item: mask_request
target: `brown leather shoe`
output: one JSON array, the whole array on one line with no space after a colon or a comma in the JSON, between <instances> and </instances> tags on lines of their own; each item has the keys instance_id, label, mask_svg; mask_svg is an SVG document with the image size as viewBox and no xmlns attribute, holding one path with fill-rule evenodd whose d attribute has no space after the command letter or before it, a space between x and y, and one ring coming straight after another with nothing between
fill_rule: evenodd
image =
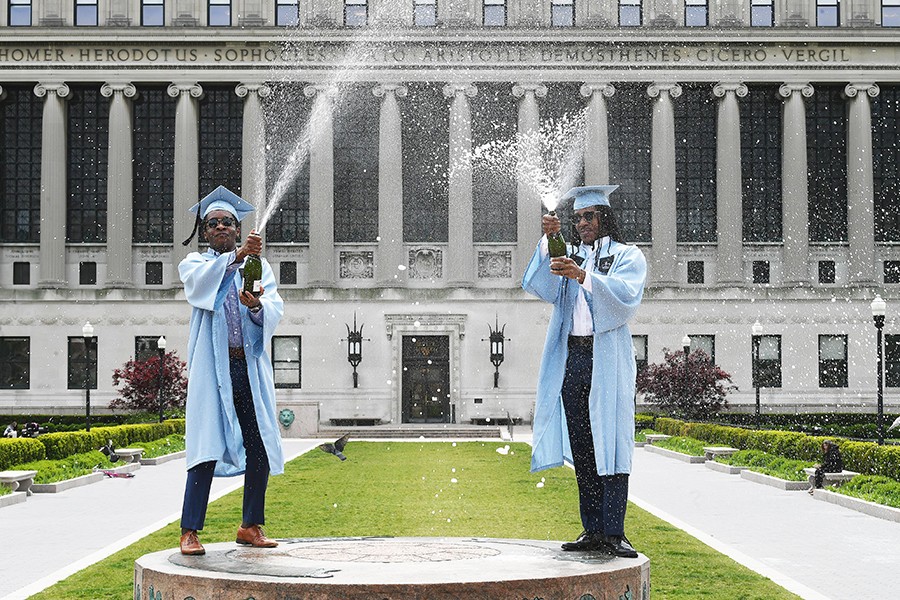
<instances>
[{"instance_id":1,"label":"brown leather shoe","mask_svg":"<svg viewBox=\"0 0 900 600\"><path fill-rule=\"evenodd\" d=\"M255 547L266 548L270 548L278 546L277 542L266 537L260 526L254 524L247 527L240 526L237 532L236 543L242 545L249 545Z\"/></svg>"},{"instance_id":2,"label":"brown leather shoe","mask_svg":"<svg viewBox=\"0 0 900 600\"><path fill-rule=\"evenodd\" d=\"M180 549L182 554L187 555L205 555L205 549L199 541L196 530L189 530L180 537Z\"/></svg>"}]
</instances>

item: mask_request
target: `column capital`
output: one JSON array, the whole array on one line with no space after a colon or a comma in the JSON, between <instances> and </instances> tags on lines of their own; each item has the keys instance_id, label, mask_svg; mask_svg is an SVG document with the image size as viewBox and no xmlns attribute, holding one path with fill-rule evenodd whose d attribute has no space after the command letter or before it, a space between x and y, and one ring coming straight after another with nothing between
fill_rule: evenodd
<instances>
[{"instance_id":1,"label":"column capital","mask_svg":"<svg viewBox=\"0 0 900 600\"><path fill-rule=\"evenodd\" d=\"M271 93L271 89L268 85L261 83L240 83L235 88L235 92L237 96L244 98L253 93L257 94L259 98L267 98Z\"/></svg>"},{"instance_id":2,"label":"column capital","mask_svg":"<svg viewBox=\"0 0 900 600\"><path fill-rule=\"evenodd\" d=\"M61 98L65 98L69 96L70 92L69 86L65 83L59 83L39 82L34 88L34 94L37 96L42 98L49 93L54 93Z\"/></svg>"},{"instance_id":3,"label":"column capital","mask_svg":"<svg viewBox=\"0 0 900 600\"><path fill-rule=\"evenodd\" d=\"M194 98L201 98L203 95L203 87L198 83L173 83L168 86L167 91L168 95L173 98L176 98L183 94L188 94Z\"/></svg>"},{"instance_id":4,"label":"column capital","mask_svg":"<svg viewBox=\"0 0 900 600\"><path fill-rule=\"evenodd\" d=\"M794 92L800 92L803 97L810 97L814 94L814 89L812 85L808 83L784 83L779 88L779 94L784 98L790 98Z\"/></svg>"},{"instance_id":5,"label":"column capital","mask_svg":"<svg viewBox=\"0 0 900 600\"><path fill-rule=\"evenodd\" d=\"M512 95L517 98L522 98L528 95L533 95L537 97L542 98L547 95L548 89L545 85L539 83L535 84L523 83L516 83L512 89Z\"/></svg>"},{"instance_id":6,"label":"column capital","mask_svg":"<svg viewBox=\"0 0 900 600\"><path fill-rule=\"evenodd\" d=\"M447 99L463 95L470 98L476 96L478 91L477 86L471 83L449 83L442 87L443 94Z\"/></svg>"},{"instance_id":7,"label":"column capital","mask_svg":"<svg viewBox=\"0 0 900 600\"><path fill-rule=\"evenodd\" d=\"M317 95L322 95L330 99L334 99L337 95L339 91L337 86L329 84L309 84L303 87L304 96L311 99Z\"/></svg>"},{"instance_id":8,"label":"column capital","mask_svg":"<svg viewBox=\"0 0 900 600\"><path fill-rule=\"evenodd\" d=\"M880 94L880 87L874 83L851 83L846 85L844 92L847 97L852 98L856 97L861 92L866 93L869 97L874 98Z\"/></svg>"},{"instance_id":9,"label":"column capital","mask_svg":"<svg viewBox=\"0 0 900 600\"><path fill-rule=\"evenodd\" d=\"M648 96L652 98L658 98L664 91L673 99L680 97L682 93L682 87L676 83L672 82L670 83L653 83L648 86L647 91Z\"/></svg>"},{"instance_id":10,"label":"column capital","mask_svg":"<svg viewBox=\"0 0 900 600\"><path fill-rule=\"evenodd\" d=\"M726 82L720 82L713 86L713 93L715 97L720 98L724 97L729 93L734 93L737 97L742 98L748 96L748 88L744 83Z\"/></svg>"},{"instance_id":11,"label":"column capital","mask_svg":"<svg viewBox=\"0 0 900 600\"><path fill-rule=\"evenodd\" d=\"M408 93L408 88L402 84L387 83L383 84L379 84L375 85L372 91L375 96L381 98L390 95L401 98L406 97Z\"/></svg>"},{"instance_id":12,"label":"column capital","mask_svg":"<svg viewBox=\"0 0 900 600\"><path fill-rule=\"evenodd\" d=\"M100 91L102 96L108 98L116 94L122 94L126 97L133 98L137 92L136 88L133 84L125 82L108 83L110 82L102 84Z\"/></svg>"},{"instance_id":13,"label":"column capital","mask_svg":"<svg viewBox=\"0 0 900 600\"><path fill-rule=\"evenodd\" d=\"M582 97L589 98L598 92L605 97L612 97L615 92L615 87L609 83L589 83L585 82L580 88L580 94Z\"/></svg>"}]
</instances>

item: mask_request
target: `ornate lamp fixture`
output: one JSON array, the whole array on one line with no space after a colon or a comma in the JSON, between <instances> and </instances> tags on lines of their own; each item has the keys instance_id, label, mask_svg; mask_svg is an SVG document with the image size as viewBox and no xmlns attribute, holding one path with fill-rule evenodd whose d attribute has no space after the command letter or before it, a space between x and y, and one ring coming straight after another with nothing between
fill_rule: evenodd
<instances>
[{"instance_id":1,"label":"ornate lamp fixture","mask_svg":"<svg viewBox=\"0 0 900 600\"><path fill-rule=\"evenodd\" d=\"M349 325L345 324L347 328L348 334L345 340L348 344L348 361L353 368L353 387L358 388L358 377L357 368L362 360L362 353L363 341L371 341L362 337L362 329L365 325L361 325L357 328L356 314L354 311L354 323L352 331Z\"/></svg>"},{"instance_id":2,"label":"ornate lamp fixture","mask_svg":"<svg viewBox=\"0 0 900 600\"><path fill-rule=\"evenodd\" d=\"M495 366L494 381L494 388L499 388L499 366L504 362L504 346L506 339L504 333L506 324L500 328L497 315L495 313L495 325L492 329L489 324L490 358L491 363Z\"/></svg>"}]
</instances>

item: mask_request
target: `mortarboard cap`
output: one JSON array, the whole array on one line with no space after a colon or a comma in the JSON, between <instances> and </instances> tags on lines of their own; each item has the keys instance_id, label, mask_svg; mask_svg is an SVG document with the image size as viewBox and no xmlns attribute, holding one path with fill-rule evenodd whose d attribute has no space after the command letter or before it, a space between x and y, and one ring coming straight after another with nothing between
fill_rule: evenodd
<instances>
[{"instance_id":1,"label":"mortarboard cap","mask_svg":"<svg viewBox=\"0 0 900 600\"><path fill-rule=\"evenodd\" d=\"M203 218L216 209L229 212L235 216L240 223L246 216L255 211L255 207L225 187L220 185L197 203L189 208L189 212L197 215L193 232L189 238L182 243L187 246L195 235Z\"/></svg>"},{"instance_id":2,"label":"mortarboard cap","mask_svg":"<svg viewBox=\"0 0 900 600\"><path fill-rule=\"evenodd\" d=\"M561 198L560 202L574 198L573 210L578 210L592 206L610 206L608 195L618 188L618 185L599 185L597 186L590 186L576 187L572 188Z\"/></svg>"}]
</instances>

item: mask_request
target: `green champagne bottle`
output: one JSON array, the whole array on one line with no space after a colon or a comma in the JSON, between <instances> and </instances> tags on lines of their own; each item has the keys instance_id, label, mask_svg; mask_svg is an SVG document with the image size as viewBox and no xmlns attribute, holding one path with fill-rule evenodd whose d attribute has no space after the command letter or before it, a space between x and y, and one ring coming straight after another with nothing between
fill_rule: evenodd
<instances>
[{"instance_id":1,"label":"green champagne bottle","mask_svg":"<svg viewBox=\"0 0 900 600\"><path fill-rule=\"evenodd\" d=\"M567 254L567 246L564 238L560 231L548 236L548 246L549 254L551 258L566 256ZM555 211L550 211L549 215L554 216L556 215Z\"/></svg>"},{"instance_id":2,"label":"green champagne bottle","mask_svg":"<svg viewBox=\"0 0 900 600\"><path fill-rule=\"evenodd\" d=\"M243 268L244 290L250 292L257 297L261 295L262 262L259 255L249 254L246 259Z\"/></svg>"}]
</instances>

